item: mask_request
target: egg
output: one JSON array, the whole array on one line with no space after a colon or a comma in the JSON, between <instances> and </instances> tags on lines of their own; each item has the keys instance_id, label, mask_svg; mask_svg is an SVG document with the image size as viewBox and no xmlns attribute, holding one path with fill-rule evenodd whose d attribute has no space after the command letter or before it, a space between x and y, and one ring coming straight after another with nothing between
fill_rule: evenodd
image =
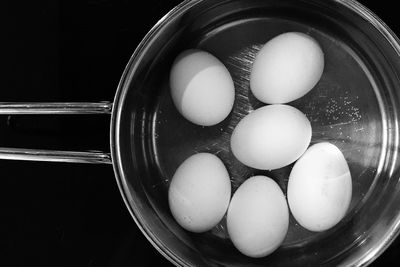
<instances>
[{"instance_id":1,"label":"egg","mask_svg":"<svg viewBox=\"0 0 400 267\"><path fill-rule=\"evenodd\" d=\"M236 248L242 253L250 257L263 257L271 253L277 249L285 239L288 230L289 220L289 213L287 203L284 195L278 184L271 179L265 176L254 176L246 180L235 192L230 203L227 215L227 229L231 240Z\"/></svg>"},{"instance_id":2,"label":"egg","mask_svg":"<svg viewBox=\"0 0 400 267\"><path fill-rule=\"evenodd\" d=\"M310 231L324 231L336 225L345 215L350 205L352 194L352 181L349 168L345 158L340 150L334 145L330 143L325 142L312 145L295 164L290 174L288 183L287 196L290 209L294 217L299 224Z\"/></svg>"},{"instance_id":3,"label":"egg","mask_svg":"<svg viewBox=\"0 0 400 267\"><path fill-rule=\"evenodd\" d=\"M304 152L310 143L312 131L310 122L304 114L296 108L286 105L269 105L260 108L252 112L246 116L238 123L233 132L231 138L231 149L235 157L244 164L253 168L265 170L277 169L285 166L297 160Z\"/></svg>"},{"instance_id":4,"label":"egg","mask_svg":"<svg viewBox=\"0 0 400 267\"><path fill-rule=\"evenodd\" d=\"M170 74L170 87L172 99L178 111L188 120L195 124L205 126L209 126L217 124L225 119L229 114L233 107L235 90L233 81L229 72L222 62L208 52L195 49L191 49L183 52L177 57L173 64Z\"/></svg>"},{"instance_id":5,"label":"egg","mask_svg":"<svg viewBox=\"0 0 400 267\"><path fill-rule=\"evenodd\" d=\"M229 175L222 161L215 155L208 153L198 153L188 158L179 166L174 175L170 184L168 194L169 207L174 218L183 228L189 231L199 233L209 230L219 223L225 214L228 207L231 195L231 185Z\"/></svg>"},{"instance_id":6,"label":"egg","mask_svg":"<svg viewBox=\"0 0 400 267\"><path fill-rule=\"evenodd\" d=\"M277 36L266 43L258 53L254 60L250 76L250 87L252 92L256 98L265 103L274 104L286 103L302 97L314 87L320 79L324 68L324 54L318 42L310 36L299 32L288 32Z\"/></svg>"}]
</instances>

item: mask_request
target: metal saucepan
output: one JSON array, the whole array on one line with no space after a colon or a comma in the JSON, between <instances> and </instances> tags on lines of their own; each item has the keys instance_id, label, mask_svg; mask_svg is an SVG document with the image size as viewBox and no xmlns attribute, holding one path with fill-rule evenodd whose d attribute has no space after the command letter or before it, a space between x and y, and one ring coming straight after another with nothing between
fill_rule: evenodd
<instances>
[{"instance_id":1,"label":"metal saucepan","mask_svg":"<svg viewBox=\"0 0 400 267\"><path fill-rule=\"evenodd\" d=\"M136 49L123 74L113 103L1 103L0 114L78 114L111 113L110 142L111 153L54 151L0 148L0 158L7 159L97 163L112 163L123 199L137 225L158 251L176 265L189 266L307 266L366 265L379 256L398 234L400 229L399 134L400 42L383 22L361 4L351 0L195 0L184 2L172 10L153 27ZM353 196L349 212L337 226L325 232L314 233L304 230L291 217L289 231L283 245L272 254L260 259L252 259L241 254L233 246L227 234L224 220L211 231L201 234L189 233L176 224L170 213L167 198L168 184L175 170L184 159L197 152L207 151L217 154L224 162L231 176L233 191L250 175L265 174L275 179L285 193L289 167L269 172L256 170L241 165L232 155L229 144L230 134L240 119L252 110L262 105L249 92L248 78L254 56L263 44L274 36L287 31L301 31L313 36L321 45L325 53L325 68L321 80L313 90L302 98L291 103L307 115L313 126L312 143L326 141L336 144L343 152L349 164L353 180ZM226 65L235 82L236 96L233 111L222 123L211 127L201 127L190 123L181 116L173 105L169 91L169 70L174 59L183 49L198 48L211 52Z\"/></svg>"}]
</instances>

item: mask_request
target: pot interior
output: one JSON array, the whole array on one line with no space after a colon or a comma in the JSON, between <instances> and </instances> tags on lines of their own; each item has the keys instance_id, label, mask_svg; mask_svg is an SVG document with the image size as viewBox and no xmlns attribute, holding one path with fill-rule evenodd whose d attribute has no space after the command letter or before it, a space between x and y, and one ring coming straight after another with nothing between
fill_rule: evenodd
<instances>
[{"instance_id":1,"label":"pot interior","mask_svg":"<svg viewBox=\"0 0 400 267\"><path fill-rule=\"evenodd\" d=\"M186 265L237 266L250 265L255 266L332 265L368 262L379 254L397 228L399 207L397 154L398 148L398 81L399 64L396 40L384 37L383 26L371 23L375 19L355 2L323 1L266 0L258 1L233 0L229 1L196 1L184 4L172 12L149 33L132 58L117 94L117 123L116 154L120 159L118 182L130 211L145 234L158 250L176 264ZM249 76L254 58L262 45L275 36L288 31L296 31L308 34L317 40L325 54L325 68L319 83L304 97L289 103L306 114L312 125L312 144L325 141L335 144L343 153L349 165L352 177L353 193L350 209L344 219L330 230L318 233L304 230L291 215L288 234L282 246L271 255L258 259L247 258L234 248L227 233L225 218L209 232L197 234L186 232L173 219L169 209L167 196L169 183L177 167L189 156L199 152L212 152L222 159L231 177L233 193L242 182L252 175L265 175L274 179L286 195L288 176L293 165L272 171L261 171L245 166L235 159L230 148L230 136L237 123L249 112L264 105L251 94L249 87ZM169 85L169 72L173 61L180 52L190 48L197 48L210 52L223 62L230 72L235 84L236 96L233 110L223 122L211 127L202 127L191 123L181 116L172 102Z\"/></svg>"}]
</instances>

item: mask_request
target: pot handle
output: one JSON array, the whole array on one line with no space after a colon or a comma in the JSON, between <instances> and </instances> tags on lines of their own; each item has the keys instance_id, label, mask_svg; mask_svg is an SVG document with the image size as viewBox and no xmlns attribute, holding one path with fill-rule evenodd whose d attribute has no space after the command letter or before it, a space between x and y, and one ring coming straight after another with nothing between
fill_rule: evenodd
<instances>
[{"instance_id":1,"label":"pot handle","mask_svg":"<svg viewBox=\"0 0 400 267\"><path fill-rule=\"evenodd\" d=\"M0 102L0 115L6 115L29 114L35 115L46 114L111 114L112 108L112 103L108 102L88 103L89 102L63 103L54 102L50 103L38 103L4 102ZM82 163L91 163L95 164L99 163L112 164L110 152L108 153L97 151L68 151L50 150L32 149L10 148L0 147L0 159L17 160L42 161L55 162Z\"/></svg>"}]
</instances>

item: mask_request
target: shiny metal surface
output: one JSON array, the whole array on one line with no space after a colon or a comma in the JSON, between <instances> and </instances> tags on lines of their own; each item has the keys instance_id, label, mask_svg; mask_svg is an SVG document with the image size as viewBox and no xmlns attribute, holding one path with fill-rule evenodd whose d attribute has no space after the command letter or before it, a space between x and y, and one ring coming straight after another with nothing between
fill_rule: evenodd
<instances>
[{"instance_id":1,"label":"shiny metal surface","mask_svg":"<svg viewBox=\"0 0 400 267\"><path fill-rule=\"evenodd\" d=\"M25 114L33 114L37 115L44 114L111 114L112 108L112 103L108 102L91 103L87 102L63 103L59 103L55 102L51 103L42 103L38 102L34 103L18 102L0 102L0 115Z\"/></svg>"},{"instance_id":2,"label":"shiny metal surface","mask_svg":"<svg viewBox=\"0 0 400 267\"><path fill-rule=\"evenodd\" d=\"M15 160L43 161L54 162L79 163L85 163L98 164L102 163L111 164L111 157L109 153L100 152L94 151L81 152L75 151L61 151L53 150L31 149L9 148L4 148L0 147L0 159Z\"/></svg>"},{"instance_id":3,"label":"shiny metal surface","mask_svg":"<svg viewBox=\"0 0 400 267\"><path fill-rule=\"evenodd\" d=\"M106 153L97 151L89 151L85 152L75 151L62 151L54 150L32 149L10 148L0 147L0 159L15 160L43 161L56 162L81 163L101 164L102 163L111 164L111 158L110 153ZM27 114L35 115L54 114L110 114L112 109L112 103L108 102L92 103L85 102L69 103L10 103L0 102L0 115Z\"/></svg>"},{"instance_id":4,"label":"shiny metal surface","mask_svg":"<svg viewBox=\"0 0 400 267\"><path fill-rule=\"evenodd\" d=\"M152 244L176 266L364 266L370 263L383 251L398 234L400 225L400 208L398 151L399 129L398 124L400 76L399 46L397 37L370 11L355 1L275 0L245 1L240 0L208 1L185 1L163 18L149 33L135 51L123 75L115 98L111 131L111 149L116 177L126 204L137 224ZM328 231L315 233L304 230L291 217L289 232L282 246L268 257L253 259L242 255L234 248L227 233L224 220L211 231L201 234L192 234L179 227L170 214L167 202L167 190L174 171L184 159L195 153L207 151L217 154L224 162L231 176L233 191L250 175L263 174L274 178L285 193L290 166L269 172L252 169L242 165L232 155L229 144L230 134L240 119L252 110L263 105L249 91L248 79L254 57L262 45L271 38L285 31L302 31L316 38L325 52L326 66L321 80L313 90L303 98L290 103L305 113L312 123L313 131L312 143L327 141L334 143L342 150L349 164L353 179L353 198L349 212L342 222ZM183 49L198 48L211 52L223 62L231 73L235 83L236 97L233 110L226 120L213 127L199 127L185 120L176 110L169 95L168 73L174 59Z\"/></svg>"}]
</instances>

